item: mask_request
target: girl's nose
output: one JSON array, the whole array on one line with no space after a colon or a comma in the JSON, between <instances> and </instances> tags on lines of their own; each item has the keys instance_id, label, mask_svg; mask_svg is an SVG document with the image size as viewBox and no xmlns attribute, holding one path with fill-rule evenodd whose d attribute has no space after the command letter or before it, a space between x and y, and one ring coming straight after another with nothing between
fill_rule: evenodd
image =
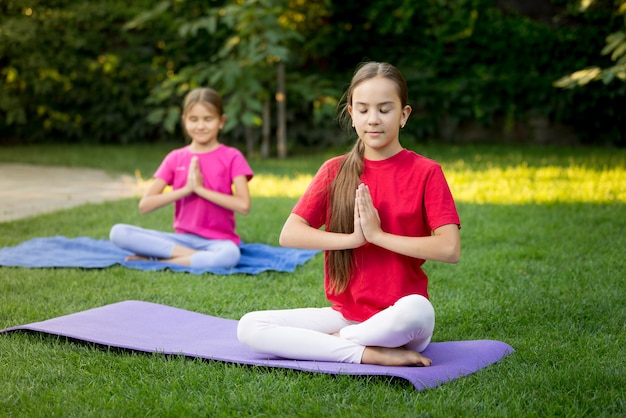
<instances>
[{"instance_id":1,"label":"girl's nose","mask_svg":"<svg viewBox=\"0 0 626 418\"><path fill-rule=\"evenodd\" d=\"M378 124L380 120L379 115L377 111L372 111L369 113L368 122L370 124Z\"/></svg>"}]
</instances>

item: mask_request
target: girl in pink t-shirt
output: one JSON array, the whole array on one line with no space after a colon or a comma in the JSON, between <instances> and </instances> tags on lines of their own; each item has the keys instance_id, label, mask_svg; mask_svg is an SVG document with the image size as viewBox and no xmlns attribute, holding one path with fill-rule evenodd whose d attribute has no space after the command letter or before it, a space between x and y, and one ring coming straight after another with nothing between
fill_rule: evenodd
<instances>
[{"instance_id":1,"label":"girl in pink t-shirt","mask_svg":"<svg viewBox=\"0 0 626 418\"><path fill-rule=\"evenodd\" d=\"M286 221L280 236L281 246L325 250L325 291L331 307L251 312L243 316L238 325L239 340L258 352L291 359L377 364L429 366L432 361L420 353L429 345L434 329L434 310L428 298L428 279L421 266L427 260L456 263L460 256L460 222L452 196L440 166L435 162L403 148L399 141L399 131L406 123L412 110L408 103L407 85L399 71L390 64L371 62L363 65L357 70L345 95L345 104L341 115L355 130L358 138L351 152L328 161L322 166Z\"/></svg>"},{"instance_id":2,"label":"girl in pink t-shirt","mask_svg":"<svg viewBox=\"0 0 626 418\"><path fill-rule=\"evenodd\" d=\"M110 240L120 247L133 253L127 260L145 260L150 259L199 268L227 268L235 266L240 259L239 238L235 231L235 212L244 215L249 214L251 203L248 182L254 174L242 153L236 149L219 143L218 135L226 120L220 95L214 90L207 88L199 88L189 92L183 102L182 122L185 134L192 141L189 145L172 151L166 156L154 175L154 181L139 202L139 210L145 214L174 202L175 207L174 220L174 233L151 230L125 224L114 225L110 232ZM163 193L167 185L172 186L172 192Z\"/></svg>"}]
</instances>

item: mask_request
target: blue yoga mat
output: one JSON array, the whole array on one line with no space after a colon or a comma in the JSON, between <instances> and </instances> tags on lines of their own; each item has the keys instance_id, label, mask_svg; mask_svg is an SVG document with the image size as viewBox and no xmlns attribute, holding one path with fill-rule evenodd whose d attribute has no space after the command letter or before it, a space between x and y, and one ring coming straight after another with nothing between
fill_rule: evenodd
<instances>
[{"instance_id":1,"label":"blue yoga mat","mask_svg":"<svg viewBox=\"0 0 626 418\"><path fill-rule=\"evenodd\" d=\"M154 271L167 269L178 272L186 272L196 274L209 273L225 275L230 274L256 274L266 271L293 272L297 266L304 264L316 255L319 251L277 247L256 243L241 243L241 258L239 264L232 268L223 268L201 269L154 261L124 261L125 257L132 254L121 249L108 240L100 240L87 237L68 238L63 236L33 238L14 247L7 247L0 249L0 266L11 267L42 268L52 267L67 268L104 268L119 264L126 267L146 271Z\"/></svg>"}]
</instances>

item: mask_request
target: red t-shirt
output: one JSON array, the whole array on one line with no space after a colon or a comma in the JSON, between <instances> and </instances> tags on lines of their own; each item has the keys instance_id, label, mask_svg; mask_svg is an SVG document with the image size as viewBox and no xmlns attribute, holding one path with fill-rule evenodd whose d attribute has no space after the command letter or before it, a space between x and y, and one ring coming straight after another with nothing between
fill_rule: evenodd
<instances>
[{"instance_id":1,"label":"red t-shirt","mask_svg":"<svg viewBox=\"0 0 626 418\"><path fill-rule=\"evenodd\" d=\"M447 224L461 225L453 198L440 165L434 161L407 150L402 151L386 160L378 161L365 160L361 181L369 187L373 202L380 215L382 230L392 234L406 236L430 236L433 230ZM428 298L428 279L421 267L425 260L401 255L374 245L366 245L353 250L354 263L348 287L343 293L335 295L329 293L328 261L325 257L325 283L326 295L334 309L339 310L346 319L362 321L392 305L400 298L410 294L419 294ZM330 187L345 156L340 156L327 161L319 170L304 194L294 208L292 212L302 217L314 228L319 228L329 223Z\"/></svg>"}]
</instances>

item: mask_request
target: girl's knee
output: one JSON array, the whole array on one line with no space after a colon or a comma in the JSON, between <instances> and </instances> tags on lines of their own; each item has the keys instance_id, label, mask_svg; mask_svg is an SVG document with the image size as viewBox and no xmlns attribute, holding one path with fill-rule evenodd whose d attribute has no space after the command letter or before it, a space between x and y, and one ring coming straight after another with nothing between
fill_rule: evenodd
<instances>
[{"instance_id":1,"label":"girl's knee","mask_svg":"<svg viewBox=\"0 0 626 418\"><path fill-rule=\"evenodd\" d=\"M226 245L220 250L221 258L224 263L230 267L234 267L238 264L241 257L241 251L239 246L229 241L224 244Z\"/></svg>"},{"instance_id":2,"label":"girl's knee","mask_svg":"<svg viewBox=\"0 0 626 418\"><path fill-rule=\"evenodd\" d=\"M425 329L434 328L435 316L435 311L430 301L422 295L412 294L399 299L393 306L397 316L397 324L405 324L410 328L420 328Z\"/></svg>"},{"instance_id":3,"label":"girl's knee","mask_svg":"<svg viewBox=\"0 0 626 418\"><path fill-rule=\"evenodd\" d=\"M238 323L237 330L237 337L240 342L248 346L254 346L254 343L257 339L256 333L259 329L259 324L257 312L251 312L242 316Z\"/></svg>"},{"instance_id":4,"label":"girl's knee","mask_svg":"<svg viewBox=\"0 0 626 418\"><path fill-rule=\"evenodd\" d=\"M430 301L425 297L421 295L417 294L412 294L401 298L393 305L403 310L412 311L418 311L425 315L429 314L434 316L434 309Z\"/></svg>"},{"instance_id":5,"label":"girl's knee","mask_svg":"<svg viewBox=\"0 0 626 418\"><path fill-rule=\"evenodd\" d=\"M230 268L236 266L240 260L241 254L239 247L231 241L226 241L216 246L215 245L208 250L204 251L198 251L191 256L190 263L191 267L196 268Z\"/></svg>"},{"instance_id":6,"label":"girl's knee","mask_svg":"<svg viewBox=\"0 0 626 418\"><path fill-rule=\"evenodd\" d=\"M128 233L128 225L124 224L116 224L110 229L109 238L111 242L115 243L124 242L126 237Z\"/></svg>"}]
</instances>

